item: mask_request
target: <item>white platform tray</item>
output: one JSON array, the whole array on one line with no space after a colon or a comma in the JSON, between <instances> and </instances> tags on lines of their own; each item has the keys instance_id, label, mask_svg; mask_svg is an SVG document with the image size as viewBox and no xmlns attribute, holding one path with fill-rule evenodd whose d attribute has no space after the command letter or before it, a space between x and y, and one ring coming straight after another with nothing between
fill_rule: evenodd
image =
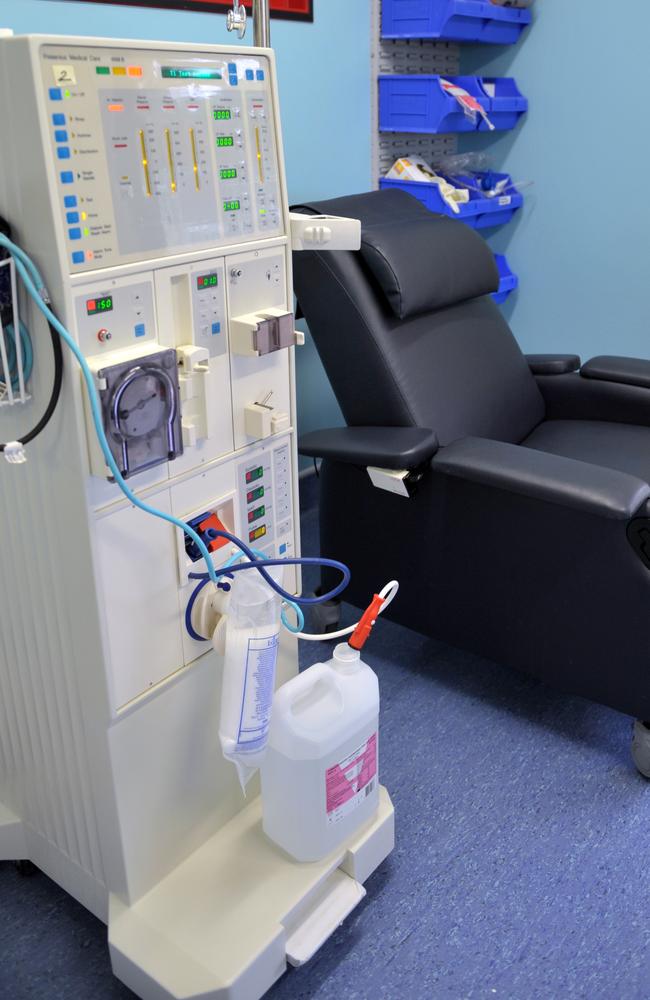
<instances>
[{"instance_id":1,"label":"white platform tray","mask_svg":"<svg viewBox=\"0 0 650 1000\"><path fill-rule=\"evenodd\" d=\"M269 842L261 829L261 802L259 797L135 905L127 907L112 895L109 913L109 942L114 974L143 1000L199 1000L258 1000L284 972L288 961L297 965L309 959L366 894L361 885L390 852L394 844L394 812L388 793L381 788L378 814L343 848L319 863L298 864Z\"/></svg>"}]
</instances>

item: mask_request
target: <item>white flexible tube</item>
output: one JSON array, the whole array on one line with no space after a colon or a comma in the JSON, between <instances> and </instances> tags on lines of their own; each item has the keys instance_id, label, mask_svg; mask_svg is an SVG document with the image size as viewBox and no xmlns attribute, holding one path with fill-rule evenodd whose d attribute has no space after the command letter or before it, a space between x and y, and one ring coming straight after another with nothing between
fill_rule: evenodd
<instances>
[{"instance_id":1,"label":"white flexible tube","mask_svg":"<svg viewBox=\"0 0 650 1000\"><path fill-rule=\"evenodd\" d=\"M353 633L360 623L356 623L344 629L329 633L317 634L293 633L297 638L309 641L318 641L333 640L342 638ZM379 609L378 615L382 614L395 598L399 589L399 582L393 579L378 592L378 596L384 598L384 602Z\"/></svg>"}]
</instances>

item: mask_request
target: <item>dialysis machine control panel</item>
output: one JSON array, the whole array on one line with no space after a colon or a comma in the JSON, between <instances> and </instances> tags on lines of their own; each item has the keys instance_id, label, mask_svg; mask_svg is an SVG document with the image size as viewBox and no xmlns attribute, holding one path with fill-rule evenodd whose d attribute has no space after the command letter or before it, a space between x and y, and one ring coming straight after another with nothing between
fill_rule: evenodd
<instances>
[{"instance_id":1,"label":"dialysis machine control panel","mask_svg":"<svg viewBox=\"0 0 650 1000\"><path fill-rule=\"evenodd\" d=\"M269 557L297 555L294 361L291 347L301 342L294 325L290 264L290 231L273 55L268 50L33 36L3 43L3 71L33 106L41 128L25 125L25 109L0 100L0 127L18 140L14 159L25 164L24 176L13 170L2 201L22 206L17 235L43 265L54 305L75 337L94 375L104 428L113 457L132 488L204 532L221 525ZM94 429L88 397L83 388L80 433L87 459L83 491L97 550L109 655L110 687L116 711L202 655L208 647L189 637L183 620L198 556L161 521L137 515L124 501L110 475ZM144 607L153 567L158 585L158 608ZM133 615L124 615L124 574L133 583ZM232 547L210 544L216 565L231 556ZM289 569L284 584L297 587L296 573ZM40 240L30 247L29 234L37 232ZM43 246L55 249L45 261Z\"/></svg>"},{"instance_id":2,"label":"dialysis machine control panel","mask_svg":"<svg viewBox=\"0 0 650 1000\"><path fill-rule=\"evenodd\" d=\"M58 203L71 273L90 271L111 265L160 257L192 248L215 247L250 239L283 234L283 219L269 58L245 53L217 57L190 53L44 44L40 53L42 80L49 107L49 138L55 163Z\"/></svg>"}]
</instances>

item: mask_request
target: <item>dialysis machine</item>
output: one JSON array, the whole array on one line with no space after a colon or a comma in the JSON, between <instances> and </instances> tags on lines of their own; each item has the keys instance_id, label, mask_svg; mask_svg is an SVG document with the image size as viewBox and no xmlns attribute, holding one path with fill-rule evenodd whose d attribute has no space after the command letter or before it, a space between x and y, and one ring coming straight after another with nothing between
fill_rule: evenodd
<instances>
[{"instance_id":1,"label":"dialysis machine","mask_svg":"<svg viewBox=\"0 0 650 1000\"><path fill-rule=\"evenodd\" d=\"M258 786L242 795L234 769L221 755L218 738L220 655L189 635L184 616L200 554L178 529L135 508L119 492L99 451L78 366L67 353L60 405L46 430L30 444L26 465L0 461L1 548L0 555L0 860L30 859L107 924L114 973L142 998L196 997L247 1000L261 996L287 967L306 961L365 893L361 884L392 849L394 814L383 790L378 815L343 849L319 864L296 864L263 837ZM216 566L232 555L232 547L210 539L209 526L227 528L271 557L298 554L294 355L291 241L273 53L269 49L148 43L88 38L25 36L0 39L0 212L43 273L56 311L92 368L112 455L137 496L191 524L211 548ZM0 401L1 439L18 438L42 411L53 377L46 322L34 307L21 300L21 313L35 345L34 373L20 398ZM279 663L280 683L297 673L297 642L284 634Z\"/></svg>"}]
</instances>

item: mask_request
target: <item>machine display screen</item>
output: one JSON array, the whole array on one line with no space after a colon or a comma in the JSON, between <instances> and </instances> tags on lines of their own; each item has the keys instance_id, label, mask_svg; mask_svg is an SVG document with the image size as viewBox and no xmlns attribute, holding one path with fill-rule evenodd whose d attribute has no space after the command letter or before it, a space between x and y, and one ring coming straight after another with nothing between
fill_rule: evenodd
<instances>
[{"instance_id":1,"label":"machine display screen","mask_svg":"<svg viewBox=\"0 0 650 1000\"><path fill-rule=\"evenodd\" d=\"M267 531L267 527L263 525L249 532L249 542L253 542L266 535Z\"/></svg>"},{"instance_id":2,"label":"machine display screen","mask_svg":"<svg viewBox=\"0 0 650 1000\"><path fill-rule=\"evenodd\" d=\"M226 148L233 147L234 143L234 139L233 136L218 136L216 140L216 146L222 148Z\"/></svg>"},{"instance_id":3,"label":"machine display screen","mask_svg":"<svg viewBox=\"0 0 650 1000\"><path fill-rule=\"evenodd\" d=\"M213 116L215 120L231 120L232 116L232 113L230 109L213 109Z\"/></svg>"},{"instance_id":4,"label":"machine display screen","mask_svg":"<svg viewBox=\"0 0 650 1000\"><path fill-rule=\"evenodd\" d=\"M220 170L220 176L222 180L234 179L238 177L238 172L236 168L225 168Z\"/></svg>"},{"instance_id":5,"label":"machine display screen","mask_svg":"<svg viewBox=\"0 0 650 1000\"><path fill-rule=\"evenodd\" d=\"M232 212L240 210L241 204L239 200L231 200L229 201L224 201L224 212Z\"/></svg>"},{"instance_id":6,"label":"machine display screen","mask_svg":"<svg viewBox=\"0 0 650 1000\"><path fill-rule=\"evenodd\" d=\"M87 313L89 316L106 313L113 310L113 301L112 296L106 296L99 298L95 298L87 300L86 305Z\"/></svg>"},{"instance_id":7,"label":"machine display screen","mask_svg":"<svg viewBox=\"0 0 650 1000\"><path fill-rule=\"evenodd\" d=\"M201 275L197 277L197 289L202 290L211 287L216 287L218 284L218 275L214 272L209 274Z\"/></svg>"},{"instance_id":8,"label":"machine display screen","mask_svg":"<svg viewBox=\"0 0 650 1000\"><path fill-rule=\"evenodd\" d=\"M248 511L248 522L249 524L256 520L265 515L266 510L265 505L261 505L255 509Z\"/></svg>"},{"instance_id":9,"label":"machine display screen","mask_svg":"<svg viewBox=\"0 0 650 1000\"><path fill-rule=\"evenodd\" d=\"M247 494L247 503L249 504L254 502L263 498L265 493L265 487L262 485L253 490L249 491Z\"/></svg>"},{"instance_id":10,"label":"machine display screen","mask_svg":"<svg viewBox=\"0 0 650 1000\"><path fill-rule=\"evenodd\" d=\"M222 75L219 71L211 69L176 67L163 66L161 69L161 74L163 78L174 79L201 79L199 80L211 79L222 80Z\"/></svg>"}]
</instances>

